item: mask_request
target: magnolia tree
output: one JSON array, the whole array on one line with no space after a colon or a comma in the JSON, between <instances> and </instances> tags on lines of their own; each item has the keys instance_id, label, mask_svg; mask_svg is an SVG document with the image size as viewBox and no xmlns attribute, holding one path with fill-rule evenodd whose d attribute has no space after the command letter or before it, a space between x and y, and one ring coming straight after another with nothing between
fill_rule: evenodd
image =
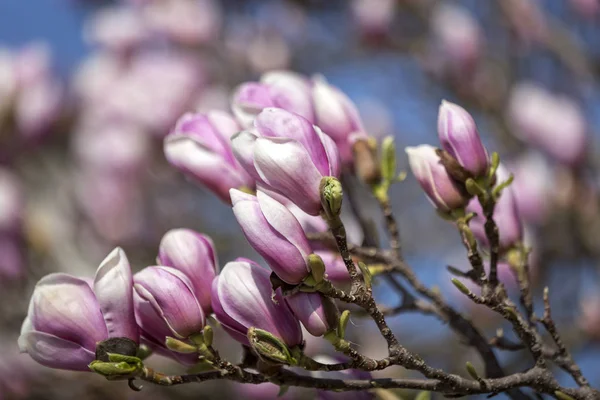
<instances>
[{"instance_id":1,"label":"magnolia tree","mask_svg":"<svg viewBox=\"0 0 600 400\"><path fill-rule=\"evenodd\" d=\"M170 164L229 204L246 239L262 258L219 261L210 234L175 228L163 236L155 264L133 274L125 252L117 247L100 264L94 278L55 273L42 278L35 287L18 342L21 351L48 368L93 372L111 381L127 381L132 390L141 390L136 380L166 386L226 379L249 385L268 383L281 387L281 394L289 387L316 388L325 397L328 392L352 391L367 399L383 389L412 389L422 400L437 392L449 397L503 393L515 400L547 395L560 399L598 399L600 392L590 386L565 345L552 317L549 288L543 289L543 313L535 312L529 267L530 248L524 244L522 223L517 210L512 176L503 165L497 153L483 145L472 116L459 105L442 100L438 117L439 144L405 148L411 170L438 215L456 228L455 240L462 242L471 267L465 270L449 267L455 290L469 301L496 313L512 327L515 339L506 338L501 331L491 338L434 288L423 284L403 255L400 227L390 207L389 189L405 178L397 169L395 144L391 136L379 141L367 133L356 108L346 95L321 78L310 79L290 72L276 72L239 86L232 97L232 114L222 111L182 115L164 140L164 153ZM481 368L467 361L462 374L434 367L398 339L387 318L410 310L442 320L465 344L478 352ZM371 225L359 215L361 238L354 241L341 217L342 202L353 204L355 192L347 186L354 175L380 209L382 225L389 236L389 247L379 247ZM369 358L347 337L349 319L372 321L387 345L386 357ZM495 350L499 349L529 352L529 368L517 373L507 373ZM394 308L383 307L374 298L375 284L383 279L401 295L402 303ZM197 372L171 376L154 369L152 353L166 356ZM338 355L334 358L310 357L304 350L308 335L328 343ZM227 334L243 348L243 359L225 359L213 339ZM576 384L571 388L560 385L553 371L556 365L571 375ZM395 378L388 370L395 365L419 373L418 378ZM516 283L521 295L511 299L506 288Z\"/></svg>"}]
</instances>

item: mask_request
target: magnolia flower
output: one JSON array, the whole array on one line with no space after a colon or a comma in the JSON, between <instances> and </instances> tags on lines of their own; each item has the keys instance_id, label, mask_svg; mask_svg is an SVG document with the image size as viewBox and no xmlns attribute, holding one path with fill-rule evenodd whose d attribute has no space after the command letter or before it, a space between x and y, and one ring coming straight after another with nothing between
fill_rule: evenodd
<instances>
[{"instance_id":1,"label":"magnolia flower","mask_svg":"<svg viewBox=\"0 0 600 400\"><path fill-rule=\"evenodd\" d=\"M235 158L230 146L230 138L239 131L239 127L235 120L225 112L217 111L212 111L206 114L186 114L180 118L172 132L165 138L164 145L165 156L170 163L187 175L200 182L217 195L221 200L229 202L229 189L234 188L254 188L254 181Z\"/></svg>"},{"instance_id":2,"label":"magnolia flower","mask_svg":"<svg viewBox=\"0 0 600 400\"><path fill-rule=\"evenodd\" d=\"M438 120L438 133L442 148L455 158L462 167L471 173L475 177L483 176L486 172L489 166L489 158L486 150L482 143L474 121L470 114L463 108L455 104L443 100L439 109Z\"/></svg>"},{"instance_id":3,"label":"magnolia flower","mask_svg":"<svg viewBox=\"0 0 600 400\"><path fill-rule=\"evenodd\" d=\"M307 78L295 73L286 71L272 71L263 75L260 82L248 82L241 85L235 90L232 101L232 109L234 114L243 126L247 128L251 127L255 117L265 108L277 107L297 114L307 119L310 123L314 123L314 115L310 83Z\"/></svg>"},{"instance_id":4,"label":"magnolia flower","mask_svg":"<svg viewBox=\"0 0 600 400\"><path fill-rule=\"evenodd\" d=\"M307 259L311 249L302 227L291 212L282 204L259 190L256 196L251 195L232 189L231 196L234 214L244 234L251 245L267 262L280 279L290 284L297 284L303 281L311 271Z\"/></svg>"},{"instance_id":5,"label":"magnolia flower","mask_svg":"<svg viewBox=\"0 0 600 400\"><path fill-rule=\"evenodd\" d=\"M337 322L338 312L333 302L328 298L324 298L320 293L298 293L285 298L293 313L300 321L309 333L314 336L322 336L329 331L337 326Z\"/></svg>"},{"instance_id":6,"label":"magnolia flower","mask_svg":"<svg viewBox=\"0 0 600 400\"><path fill-rule=\"evenodd\" d=\"M320 186L322 178L328 176L340 176L340 167L338 151L332 139L307 120L296 114L281 109L267 108L258 115L255 122L256 132L244 131L232 137L232 145L235 156L251 175L268 188L280 193L311 215L318 215L321 209Z\"/></svg>"},{"instance_id":7,"label":"magnolia flower","mask_svg":"<svg viewBox=\"0 0 600 400\"><path fill-rule=\"evenodd\" d=\"M239 259L225 265L222 271L213 282L212 291L212 306L217 319L229 335L242 344L249 345L247 336L249 328L253 327L264 330L281 339L286 345L293 347L302 343L302 332L298 320L292 313L279 290L275 293L274 302L271 298L272 289L269 277L270 272L249 260Z\"/></svg>"},{"instance_id":8,"label":"magnolia flower","mask_svg":"<svg viewBox=\"0 0 600 400\"><path fill-rule=\"evenodd\" d=\"M159 248L158 261L160 265L173 267L186 275L194 289L194 293L206 315L211 312L211 305L210 294L212 282L218 270L218 262L214 245L210 237L201 234L189 229L174 229L167 232L161 240Z\"/></svg>"},{"instance_id":9,"label":"magnolia flower","mask_svg":"<svg viewBox=\"0 0 600 400\"><path fill-rule=\"evenodd\" d=\"M345 165L352 164L353 159L352 144L357 137L366 137L364 126L357 109L354 103L339 89L329 84L322 78L317 78L314 83L312 92L315 111L315 124L321 128L324 132L332 138L338 147L342 161Z\"/></svg>"},{"instance_id":10,"label":"magnolia flower","mask_svg":"<svg viewBox=\"0 0 600 400\"><path fill-rule=\"evenodd\" d=\"M466 206L467 200L461 193L441 162L433 146L425 145L421 145L416 147L407 147L406 152L408 156L411 169L415 177L426 194L435 207L442 211L449 211Z\"/></svg>"},{"instance_id":11,"label":"magnolia flower","mask_svg":"<svg viewBox=\"0 0 600 400\"><path fill-rule=\"evenodd\" d=\"M126 338L138 343L139 334L134 315L132 281L130 266L123 249L115 248L100 265L93 281L61 273L50 274L40 280L36 286L31 299L27 316L23 324L18 342L22 352L26 352L38 363L52 368L87 371L88 364L95 360L96 345L110 338Z\"/></svg>"}]
</instances>

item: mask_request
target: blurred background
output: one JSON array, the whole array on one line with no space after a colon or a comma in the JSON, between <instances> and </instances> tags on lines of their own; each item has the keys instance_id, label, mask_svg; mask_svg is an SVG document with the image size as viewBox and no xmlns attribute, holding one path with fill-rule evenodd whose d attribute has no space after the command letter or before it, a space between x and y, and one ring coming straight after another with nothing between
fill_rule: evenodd
<instances>
[{"instance_id":1,"label":"blurred background","mask_svg":"<svg viewBox=\"0 0 600 400\"><path fill-rule=\"evenodd\" d=\"M357 104L368 133L379 138L394 135L401 169L409 170L403 147L437 143L437 111L442 98L456 102L472 113L489 150L498 152L515 177L514 187L530 244L537 310L541 308L541 289L550 286L555 320L584 373L596 387L600 384L600 199L596 145L600 123L600 0L288 0L35 0L1 0L0 11L0 399L275 398L275 386L249 387L218 382L174 388L146 386L140 394L130 391L124 382L108 382L96 375L49 370L18 354L17 338L35 282L45 274L58 271L92 277L100 261L117 244L125 249L135 270L154 264L161 235L171 228L186 227L206 233L215 240L221 265L241 255L257 258L244 239L229 208L209 192L187 180L164 160L162 139L185 111L229 110L231 91L243 81L258 80L265 71L287 69L311 76L318 73L343 90ZM412 176L392 189L393 206L399 221L405 256L428 286L437 286L448 301L466 311L491 338L498 327L508 328L492 314L465 301L451 284L447 264L464 269L468 264L456 230L437 216ZM479 356L460 344L453 333L431 316L401 315L390 319L402 343L436 366L464 375L466 360L480 366ZM386 348L372 325L355 317L349 330L362 353L382 357ZM507 372L517 372L532 365L526 353L497 351ZM394 306L398 300L392 289L379 282L375 292L382 304ZM148 365L170 372L184 372L184 368L154 356ZM239 356L239 348L221 334L217 339L232 360ZM313 338L306 344L313 355L330 351L327 343ZM375 221L381 220L374 203L366 194L360 204ZM311 391L290 390L285 398L312 398ZM386 376L406 376L407 372L399 368L385 371ZM508 286L515 285L509 271L501 271ZM569 378L558 372L564 385L573 386ZM399 391L395 394L410 399L415 395Z\"/></svg>"}]
</instances>

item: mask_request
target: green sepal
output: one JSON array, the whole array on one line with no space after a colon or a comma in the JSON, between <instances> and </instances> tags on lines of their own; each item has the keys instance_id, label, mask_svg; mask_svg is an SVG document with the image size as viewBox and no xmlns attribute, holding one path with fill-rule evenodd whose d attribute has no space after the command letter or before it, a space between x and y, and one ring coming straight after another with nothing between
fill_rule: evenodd
<instances>
[{"instance_id":1,"label":"green sepal","mask_svg":"<svg viewBox=\"0 0 600 400\"><path fill-rule=\"evenodd\" d=\"M311 271L311 275L305 279L303 283L309 286L316 286L323 282L325 278L325 274L326 268L324 263L322 259L318 254L313 253L308 256L308 264Z\"/></svg>"},{"instance_id":2,"label":"green sepal","mask_svg":"<svg viewBox=\"0 0 600 400\"><path fill-rule=\"evenodd\" d=\"M248 331L248 338L251 346L262 359L279 364L296 365L298 361L292 356L288 347L283 341L267 331L252 327Z\"/></svg>"},{"instance_id":3,"label":"green sepal","mask_svg":"<svg viewBox=\"0 0 600 400\"><path fill-rule=\"evenodd\" d=\"M205 326L202 332L204 343L208 346L212 346L213 341L214 337L214 332L212 328L213 327L206 325L208 326Z\"/></svg>"},{"instance_id":4,"label":"green sepal","mask_svg":"<svg viewBox=\"0 0 600 400\"><path fill-rule=\"evenodd\" d=\"M468 178L465 182L465 187L467 191L470 195L479 197L485 195L485 190L476 180L472 178Z\"/></svg>"},{"instance_id":5,"label":"green sepal","mask_svg":"<svg viewBox=\"0 0 600 400\"><path fill-rule=\"evenodd\" d=\"M383 139L381 146L381 168L382 180L388 182L389 185L394 181L396 173L397 162L396 161L396 152L394 140L393 136L388 136Z\"/></svg>"},{"instance_id":6,"label":"green sepal","mask_svg":"<svg viewBox=\"0 0 600 400\"><path fill-rule=\"evenodd\" d=\"M198 352L197 346L193 345L172 337L167 336L165 340L165 346L170 350L177 353L188 354L194 354Z\"/></svg>"},{"instance_id":7,"label":"green sepal","mask_svg":"<svg viewBox=\"0 0 600 400\"><path fill-rule=\"evenodd\" d=\"M495 200L497 200L501 195L503 190L507 187L512 183L514 179L514 175L510 174L509 178L506 181L502 182L495 187L492 191L492 195Z\"/></svg>"},{"instance_id":8,"label":"green sepal","mask_svg":"<svg viewBox=\"0 0 600 400\"><path fill-rule=\"evenodd\" d=\"M493 152L491 156L490 163L490 167L488 175L488 179L491 181L495 180L495 175L499 166L500 162L500 158L498 153L497 152Z\"/></svg>"},{"instance_id":9,"label":"green sepal","mask_svg":"<svg viewBox=\"0 0 600 400\"><path fill-rule=\"evenodd\" d=\"M322 207L326 217L329 221L339 217L341 211L343 195L342 183L336 177L330 176L326 177L323 177L320 183L320 194Z\"/></svg>"},{"instance_id":10,"label":"green sepal","mask_svg":"<svg viewBox=\"0 0 600 400\"><path fill-rule=\"evenodd\" d=\"M341 314L338 323L337 331L336 332L337 336L341 339L345 339L345 333L348 323L350 319L350 311L348 310L344 310Z\"/></svg>"},{"instance_id":11,"label":"green sepal","mask_svg":"<svg viewBox=\"0 0 600 400\"><path fill-rule=\"evenodd\" d=\"M134 375L142 368L141 361L138 365L137 363L131 364L127 362L106 362L97 360L93 360L88 366L90 370L103 376L107 378L107 379L124 378Z\"/></svg>"},{"instance_id":12,"label":"green sepal","mask_svg":"<svg viewBox=\"0 0 600 400\"><path fill-rule=\"evenodd\" d=\"M471 293L470 291L461 281L456 278L452 278L451 281L457 289L461 291L463 294L468 295Z\"/></svg>"}]
</instances>

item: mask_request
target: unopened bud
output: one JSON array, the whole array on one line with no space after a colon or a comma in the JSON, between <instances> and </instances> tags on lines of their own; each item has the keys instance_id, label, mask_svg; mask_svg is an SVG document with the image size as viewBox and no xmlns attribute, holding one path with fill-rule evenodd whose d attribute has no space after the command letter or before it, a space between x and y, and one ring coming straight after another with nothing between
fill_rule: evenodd
<instances>
[{"instance_id":1,"label":"unopened bud","mask_svg":"<svg viewBox=\"0 0 600 400\"><path fill-rule=\"evenodd\" d=\"M322 178L320 186L321 203L326 216L329 220L339 217L341 211L343 195L343 191L341 183L337 178L330 176Z\"/></svg>"}]
</instances>

